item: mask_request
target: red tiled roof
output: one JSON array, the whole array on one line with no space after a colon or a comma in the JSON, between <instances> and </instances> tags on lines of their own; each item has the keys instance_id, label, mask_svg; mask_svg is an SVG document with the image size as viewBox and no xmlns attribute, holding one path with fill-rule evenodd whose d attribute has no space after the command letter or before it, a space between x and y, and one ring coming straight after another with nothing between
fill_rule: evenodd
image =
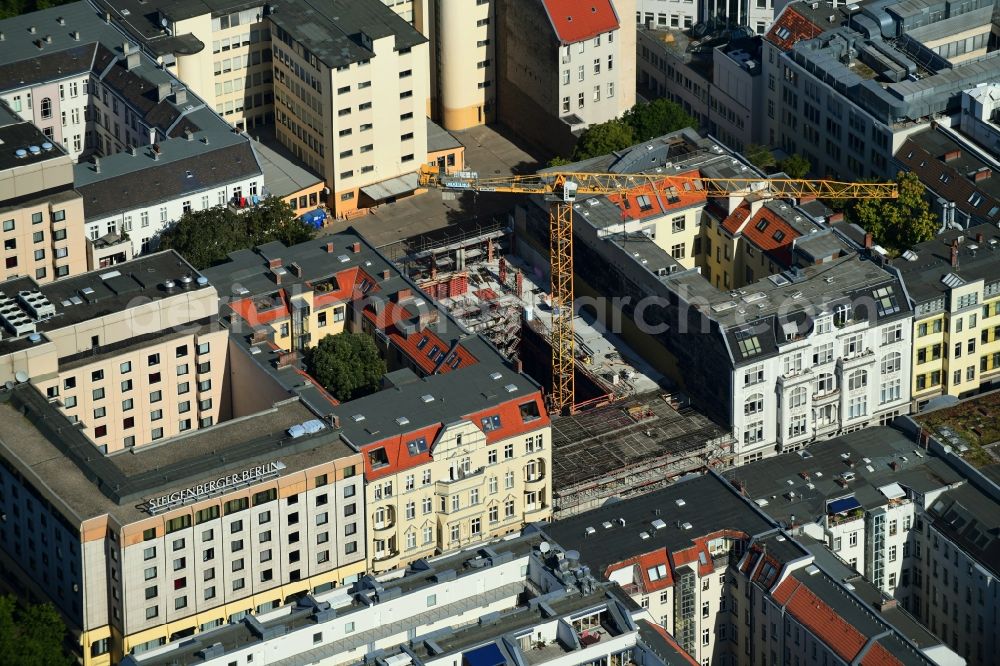
<instances>
[{"instance_id":1,"label":"red tiled roof","mask_svg":"<svg viewBox=\"0 0 1000 666\"><path fill-rule=\"evenodd\" d=\"M742 204L722 222L723 226L731 235L742 234L745 239L752 243L762 252L770 254L783 265L790 265L792 258L792 245L794 240L801 235L795 228L766 206L762 206L752 218L748 219L750 208ZM757 228L765 221L763 229Z\"/></svg>"},{"instance_id":2,"label":"red tiled roof","mask_svg":"<svg viewBox=\"0 0 1000 666\"><path fill-rule=\"evenodd\" d=\"M922 183L936 194L954 203L957 208L968 215L975 216L992 223L1000 222L1000 200L978 186L976 182L954 168L938 156L932 155L910 137L895 156L898 161L917 175ZM997 178L995 174L987 173L986 178ZM978 205L973 205L973 201L978 201Z\"/></svg>"},{"instance_id":3,"label":"red tiled roof","mask_svg":"<svg viewBox=\"0 0 1000 666\"><path fill-rule=\"evenodd\" d=\"M773 593L775 600L784 605L789 613L847 663L852 663L867 643L867 637L848 622L821 599L798 580L790 578L783 581ZM890 654L877 643L870 649L861 663L873 666L893 666L902 663Z\"/></svg>"},{"instance_id":4,"label":"red tiled roof","mask_svg":"<svg viewBox=\"0 0 1000 666\"><path fill-rule=\"evenodd\" d=\"M366 481L374 480L425 464L432 459L430 447L442 428L442 423L430 426L402 434L392 436L361 448L364 459ZM427 451L413 455L409 453L406 443L424 436L428 443ZM380 448L384 448L389 463L373 469L369 453Z\"/></svg>"},{"instance_id":5,"label":"red tiled roof","mask_svg":"<svg viewBox=\"0 0 1000 666\"><path fill-rule=\"evenodd\" d=\"M426 427L391 436L362 447L362 451L365 455L365 471L368 479L373 480L424 464L433 458L433 443L445 425L438 423ZM463 416L477 426L481 428L481 418L496 415L500 417L501 427L485 433L488 443L512 437L525 432L533 431L548 425L549 417L544 408L540 391L529 398L519 398L507 401L497 406ZM536 402L540 416L527 422L521 417L519 406L530 401ZM388 464L373 469L368 452L384 447L388 460ZM405 444L423 436L428 442L428 450L411 456Z\"/></svg>"},{"instance_id":6,"label":"red tiled roof","mask_svg":"<svg viewBox=\"0 0 1000 666\"><path fill-rule=\"evenodd\" d=\"M679 186L676 193L677 201L671 202L667 200L663 193L668 181L665 179L658 182L655 189L651 187L637 188L628 192L625 196L614 194L607 195L608 200L620 208L625 220L636 220L659 216L672 210L677 210L698 204L704 204L707 200L704 190L694 185L690 190ZM698 178L701 174L697 169L678 175L679 178ZM648 210L642 210L638 199L641 195L647 197L649 206ZM701 181L690 181L696 183Z\"/></svg>"},{"instance_id":7,"label":"red tiled roof","mask_svg":"<svg viewBox=\"0 0 1000 666\"><path fill-rule=\"evenodd\" d=\"M822 29L790 6L786 6L784 10L768 32L765 38L783 51L789 50L796 42L807 39L811 39L821 34Z\"/></svg>"},{"instance_id":8,"label":"red tiled roof","mask_svg":"<svg viewBox=\"0 0 1000 666\"><path fill-rule=\"evenodd\" d=\"M560 42L564 44L577 42L594 37L602 33L616 30L619 26L619 20L610 0L541 0L544 8Z\"/></svg>"}]
</instances>

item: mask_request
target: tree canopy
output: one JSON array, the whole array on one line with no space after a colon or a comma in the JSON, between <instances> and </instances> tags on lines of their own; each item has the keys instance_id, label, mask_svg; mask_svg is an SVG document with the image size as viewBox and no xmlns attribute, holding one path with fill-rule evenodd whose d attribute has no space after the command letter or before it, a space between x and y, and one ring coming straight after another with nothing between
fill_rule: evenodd
<instances>
[{"instance_id":1,"label":"tree canopy","mask_svg":"<svg viewBox=\"0 0 1000 666\"><path fill-rule=\"evenodd\" d=\"M323 337L316 346L308 350L305 360L307 371L339 401L346 401L377 390L386 371L386 365L378 351L372 338L364 333L345 332Z\"/></svg>"},{"instance_id":2,"label":"tree canopy","mask_svg":"<svg viewBox=\"0 0 1000 666\"><path fill-rule=\"evenodd\" d=\"M51 604L19 606L15 597L10 595L0 596L0 664L16 664L20 666L67 666L74 661L64 652L63 643L66 632L66 628L61 617Z\"/></svg>"},{"instance_id":3,"label":"tree canopy","mask_svg":"<svg viewBox=\"0 0 1000 666\"><path fill-rule=\"evenodd\" d=\"M685 112L681 106L670 100L661 98L648 102L639 102L623 114L620 119L614 119L590 126L581 134L574 151L573 160L582 160L616 151L686 127L697 127L697 120ZM563 158L557 157L550 161L550 166L557 166L567 163Z\"/></svg>"},{"instance_id":4,"label":"tree canopy","mask_svg":"<svg viewBox=\"0 0 1000 666\"><path fill-rule=\"evenodd\" d=\"M0 0L0 19L13 17L39 10L66 4L75 0Z\"/></svg>"},{"instance_id":5,"label":"tree canopy","mask_svg":"<svg viewBox=\"0 0 1000 666\"><path fill-rule=\"evenodd\" d=\"M872 234L874 241L889 250L898 253L933 237L938 227L938 219L931 211L924 187L914 172L899 172L896 179L899 191L898 199L859 199L850 204L848 212L849 218Z\"/></svg>"},{"instance_id":6,"label":"tree canopy","mask_svg":"<svg viewBox=\"0 0 1000 666\"><path fill-rule=\"evenodd\" d=\"M779 169L792 178L803 178L808 174L812 167L808 159L801 155L796 153L789 156L780 161L778 165Z\"/></svg>"},{"instance_id":7,"label":"tree canopy","mask_svg":"<svg viewBox=\"0 0 1000 666\"><path fill-rule=\"evenodd\" d=\"M748 144L745 149L743 154L752 165L762 170L766 170L777 165L771 147L758 144Z\"/></svg>"},{"instance_id":8,"label":"tree canopy","mask_svg":"<svg viewBox=\"0 0 1000 666\"><path fill-rule=\"evenodd\" d=\"M289 205L280 199L268 197L260 205L240 212L221 206L188 213L182 216L178 222L162 234L159 245L163 249L174 249L198 270L223 261L230 252L278 240L290 246L315 237L315 231L308 224L297 218Z\"/></svg>"},{"instance_id":9,"label":"tree canopy","mask_svg":"<svg viewBox=\"0 0 1000 666\"><path fill-rule=\"evenodd\" d=\"M627 124L618 118L602 123L593 125L583 132L578 141L573 154L574 161L583 160L623 149L635 143L633 129Z\"/></svg>"},{"instance_id":10,"label":"tree canopy","mask_svg":"<svg viewBox=\"0 0 1000 666\"><path fill-rule=\"evenodd\" d=\"M649 102L639 102L623 114L622 120L633 129L635 143L641 142L688 127L693 128L697 127L697 120L689 114L677 103L665 98L659 98Z\"/></svg>"}]
</instances>

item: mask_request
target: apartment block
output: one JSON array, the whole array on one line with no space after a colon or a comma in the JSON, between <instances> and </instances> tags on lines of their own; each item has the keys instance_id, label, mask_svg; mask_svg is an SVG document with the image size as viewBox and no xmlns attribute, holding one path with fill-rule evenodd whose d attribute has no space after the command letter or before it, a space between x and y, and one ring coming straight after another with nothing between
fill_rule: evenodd
<instances>
[{"instance_id":1,"label":"apartment block","mask_svg":"<svg viewBox=\"0 0 1000 666\"><path fill-rule=\"evenodd\" d=\"M532 0L528 2L503 4L497 18L499 30L498 79L499 120L529 140L556 152L569 154L579 133L591 125L618 117L635 103L635 28L629 21L631 0L601 0L589 6L565 0Z\"/></svg>"},{"instance_id":2,"label":"apartment block","mask_svg":"<svg viewBox=\"0 0 1000 666\"><path fill-rule=\"evenodd\" d=\"M366 244L350 233L289 248L278 243L232 254L231 261L204 272L228 297L224 310L233 320L232 328L253 344L273 344L280 365L318 343L323 336L346 331L367 333L374 338L389 367L381 391L331 407L321 395L310 398L336 421L344 439L364 456L366 522L370 571L387 571L419 559L518 531L525 523L549 519L552 512L550 423L537 384L507 366L493 347L464 330Z\"/></svg>"},{"instance_id":3,"label":"apartment block","mask_svg":"<svg viewBox=\"0 0 1000 666\"><path fill-rule=\"evenodd\" d=\"M0 212L4 264L3 278L7 280L23 275L41 283L84 272L88 265L87 248L83 233L83 204L80 195L73 190L72 158L31 123L23 120L4 104L0 102L0 141L4 147L0 162Z\"/></svg>"},{"instance_id":4,"label":"apartment block","mask_svg":"<svg viewBox=\"0 0 1000 666\"><path fill-rule=\"evenodd\" d=\"M728 593L727 570L743 553L754 535L772 529L771 522L741 497L727 482L713 473L686 481L675 483L662 490L554 522L541 529L555 541L578 550L584 562L597 574L620 585L627 594L673 636L679 645L699 663L713 663L724 651L725 629L717 630L716 625L726 626L732 610L726 606Z\"/></svg>"},{"instance_id":5,"label":"apartment block","mask_svg":"<svg viewBox=\"0 0 1000 666\"><path fill-rule=\"evenodd\" d=\"M420 561L420 566L392 576L366 576L351 588L310 596L293 605L208 633L192 642L127 659L128 666L148 666L198 660L207 664L244 663L274 657L295 661L315 659L353 663L374 652L381 663L422 665L528 663L534 664L601 663L617 666L633 663L648 666L686 666L695 663L616 586L600 582L582 568L574 554L531 534L453 555Z\"/></svg>"},{"instance_id":6,"label":"apartment block","mask_svg":"<svg viewBox=\"0 0 1000 666\"><path fill-rule=\"evenodd\" d=\"M914 312L912 338L912 397L915 405L923 405L932 398L943 395L964 397L993 388L1000 373L1000 273L998 269L1000 235L995 225L980 225L967 230L949 230L911 249L893 263L903 279Z\"/></svg>"},{"instance_id":7,"label":"apartment block","mask_svg":"<svg viewBox=\"0 0 1000 666\"><path fill-rule=\"evenodd\" d=\"M246 137L235 132L186 87L132 42L109 15L103 21L89 3L79 2L3 20L5 39L0 44L0 62L8 75L0 75L0 95L21 117L37 124L44 132L62 118L64 135L46 134L78 163L73 168L73 183L83 200L83 230L89 241L90 268L105 267L157 248L159 234L187 211L214 207L262 193L262 173ZM25 75L25 62L39 63Z\"/></svg>"},{"instance_id":8,"label":"apartment block","mask_svg":"<svg viewBox=\"0 0 1000 666\"><path fill-rule=\"evenodd\" d=\"M898 277L864 237L861 244L818 219L828 217L769 197L763 177L762 188L735 189L726 197L705 198L695 182L643 197L651 216L665 209L666 220L672 220L670 207L689 208L694 219L668 227L677 234L664 236L654 224L630 225L631 207L612 205L603 197L580 198L573 205L576 264L603 264L607 271L576 273L577 289L600 298L594 302L598 316L612 318L629 344L685 391L707 414L732 432L737 441L734 451L742 462L802 447L812 441L887 421L909 410L911 307ZM615 153L570 165L579 171L650 172L691 177L754 178L758 173L714 142L685 130ZM516 213L515 222L532 240L547 241L547 213L540 203Z\"/></svg>"},{"instance_id":9,"label":"apartment block","mask_svg":"<svg viewBox=\"0 0 1000 666\"><path fill-rule=\"evenodd\" d=\"M814 173L856 178L860 176L895 177L893 160L907 136L927 126L931 120L947 122L947 117L960 112L963 90L993 80L997 52L989 36L995 28L992 1L955 4L924 0L917 3L863 3L856 5L821 2L795 2L787 5L764 38L762 62L766 104L765 132L758 140L790 154L799 153L810 161Z\"/></svg>"}]
</instances>

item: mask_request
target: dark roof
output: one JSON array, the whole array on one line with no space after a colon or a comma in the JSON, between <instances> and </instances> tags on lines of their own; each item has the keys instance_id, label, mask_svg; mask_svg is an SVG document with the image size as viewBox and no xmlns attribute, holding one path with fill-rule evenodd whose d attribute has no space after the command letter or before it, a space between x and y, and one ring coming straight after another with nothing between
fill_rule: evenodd
<instances>
[{"instance_id":1,"label":"dark roof","mask_svg":"<svg viewBox=\"0 0 1000 666\"><path fill-rule=\"evenodd\" d=\"M306 48L331 69L337 67L371 59L376 54L362 43L362 34L374 41L386 37L395 36L395 50L412 47L427 42L426 38L394 12L381 2L348 0L277 0L270 4L270 20Z\"/></svg>"},{"instance_id":2,"label":"dark roof","mask_svg":"<svg viewBox=\"0 0 1000 666\"><path fill-rule=\"evenodd\" d=\"M907 169L916 173L925 187L935 195L955 204L958 209L973 218L973 223L984 222L995 223L1000 221L1000 174L994 173L991 164L979 157L975 148L961 143L943 129L935 127L909 136L896 154L896 160Z\"/></svg>"},{"instance_id":3,"label":"dark roof","mask_svg":"<svg viewBox=\"0 0 1000 666\"><path fill-rule=\"evenodd\" d=\"M159 300L167 295L161 285L167 280L187 275L196 276L196 271L174 251L165 251L132 260L101 271L94 271L38 286L31 278L23 276L0 283L0 292L11 295L23 290L30 291L39 290L56 309L53 317L35 322L36 331L44 336L46 332L61 329L115 312L142 306L150 300ZM0 356L31 345L27 338L5 337L0 342ZM191 286L192 291L204 288L195 284Z\"/></svg>"},{"instance_id":4,"label":"dark roof","mask_svg":"<svg viewBox=\"0 0 1000 666\"><path fill-rule=\"evenodd\" d=\"M927 451L916 452L916 446L905 434L891 428L876 427L841 436L798 452L783 454L726 471L723 475L737 486L767 514L783 524L801 524L816 521L826 514L828 501L849 497L855 497L861 506L868 509L887 504L889 500L877 489L895 482L922 494L960 481L962 477L942 460ZM854 472L854 479L842 487L836 479L845 472Z\"/></svg>"},{"instance_id":5,"label":"dark roof","mask_svg":"<svg viewBox=\"0 0 1000 666\"><path fill-rule=\"evenodd\" d=\"M925 242L911 248L913 258L908 260L906 255L893 261L893 266L899 270L910 296L916 305L948 295L951 287L942 280L951 274L959 278L958 283L950 280L954 285L982 280L989 284L1000 279L1000 230L994 225L984 224L965 230L948 230ZM958 267L951 266L951 246L955 240L959 240ZM977 241L977 234L983 234L983 244Z\"/></svg>"},{"instance_id":6,"label":"dark roof","mask_svg":"<svg viewBox=\"0 0 1000 666\"><path fill-rule=\"evenodd\" d=\"M34 164L62 156L66 154L58 144L50 140L33 124L22 120L17 116L4 104L0 102L0 170L12 169L25 165ZM38 151L33 153L32 146ZM20 157L17 151L23 151ZM1 207L7 202L0 202Z\"/></svg>"},{"instance_id":7,"label":"dark roof","mask_svg":"<svg viewBox=\"0 0 1000 666\"><path fill-rule=\"evenodd\" d=\"M1000 575L1000 502L970 484L966 483L942 494L927 511L933 517L934 527L957 544L965 553L991 571L994 576Z\"/></svg>"},{"instance_id":8,"label":"dark roof","mask_svg":"<svg viewBox=\"0 0 1000 666\"><path fill-rule=\"evenodd\" d=\"M542 526L542 530L562 547L579 551L584 562L600 577L609 566L664 547L671 553L691 547L696 539L724 530L740 531L752 536L772 529L774 525L720 477L713 473L678 481L658 491L620 501L612 501L599 508ZM651 522L661 517L667 526L658 530L651 526ZM585 531L591 526L597 531L590 536ZM649 538L641 538L640 532L648 532ZM689 523L692 529L685 529L683 523Z\"/></svg>"},{"instance_id":9,"label":"dark roof","mask_svg":"<svg viewBox=\"0 0 1000 666\"><path fill-rule=\"evenodd\" d=\"M94 219L117 212L151 205L156 202L179 198L185 194L199 192L241 179L257 176L262 173L247 139L236 144L212 150L198 141L187 142L181 139L180 145L162 143L160 161L153 160L151 148L144 148L134 156L123 154L117 156L122 161L130 161L136 166L132 170L85 184L78 182L77 187L83 198L86 219ZM173 160L169 159L176 150L189 152L189 156ZM78 165L77 171L93 171L93 165ZM211 154L211 159L206 159L199 151ZM105 168L106 160L102 160L102 172Z\"/></svg>"},{"instance_id":10,"label":"dark roof","mask_svg":"<svg viewBox=\"0 0 1000 666\"><path fill-rule=\"evenodd\" d=\"M90 71L98 44L86 43L59 50L35 49L35 53L29 52L22 52L23 59L0 64L0 90L7 90L40 84L79 72ZM8 26L4 25L4 30L9 30Z\"/></svg>"}]
</instances>

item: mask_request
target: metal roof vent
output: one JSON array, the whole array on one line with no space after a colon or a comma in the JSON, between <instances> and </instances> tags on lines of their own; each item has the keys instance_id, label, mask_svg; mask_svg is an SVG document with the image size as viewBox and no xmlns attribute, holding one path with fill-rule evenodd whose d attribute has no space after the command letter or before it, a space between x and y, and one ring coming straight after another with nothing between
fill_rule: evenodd
<instances>
[{"instance_id":1,"label":"metal roof vent","mask_svg":"<svg viewBox=\"0 0 1000 666\"><path fill-rule=\"evenodd\" d=\"M513 393L517 391L517 387L515 384L511 383L512 384L507 384L505 387L506 392L511 393Z\"/></svg>"},{"instance_id":2,"label":"metal roof vent","mask_svg":"<svg viewBox=\"0 0 1000 666\"><path fill-rule=\"evenodd\" d=\"M639 536L642 540L646 540L650 538L650 534L648 532L644 531L639 533Z\"/></svg>"},{"instance_id":3,"label":"metal roof vent","mask_svg":"<svg viewBox=\"0 0 1000 666\"><path fill-rule=\"evenodd\" d=\"M596 529L591 526L589 526L585 528L585 535L588 536L592 535L592 534L596 533Z\"/></svg>"},{"instance_id":4,"label":"metal roof vent","mask_svg":"<svg viewBox=\"0 0 1000 666\"><path fill-rule=\"evenodd\" d=\"M682 524L682 528L685 530L691 530L693 526L690 522L685 522L683 523Z\"/></svg>"},{"instance_id":5,"label":"metal roof vent","mask_svg":"<svg viewBox=\"0 0 1000 666\"><path fill-rule=\"evenodd\" d=\"M494 372L490 374L490 378L495 381L501 380L502 376L503 375L499 372Z\"/></svg>"},{"instance_id":6,"label":"metal roof vent","mask_svg":"<svg viewBox=\"0 0 1000 666\"><path fill-rule=\"evenodd\" d=\"M352 421L356 422L360 422L365 420L365 416L364 415L359 413L360 414L355 414L351 417Z\"/></svg>"},{"instance_id":7,"label":"metal roof vent","mask_svg":"<svg viewBox=\"0 0 1000 666\"><path fill-rule=\"evenodd\" d=\"M675 502L678 507L682 507L686 505L686 501L684 499L680 498L676 500L675 501Z\"/></svg>"},{"instance_id":8,"label":"metal roof vent","mask_svg":"<svg viewBox=\"0 0 1000 666\"><path fill-rule=\"evenodd\" d=\"M406 417L403 416L396 418L395 421L398 425L403 426L409 424L409 419Z\"/></svg>"},{"instance_id":9,"label":"metal roof vent","mask_svg":"<svg viewBox=\"0 0 1000 666\"><path fill-rule=\"evenodd\" d=\"M429 394L426 394L422 396L421 397L422 402L427 403L433 402L435 399L433 395Z\"/></svg>"},{"instance_id":10,"label":"metal roof vent","mask_svg":"<svg viewBox=\"0 0 1000 666\"><path fill-rule=\"evenodd\" d=\"M661 519L656 519L651 522L652 527L657 530L663 529L666 527L666 523Z\"/></svg>"}]
</instances>

